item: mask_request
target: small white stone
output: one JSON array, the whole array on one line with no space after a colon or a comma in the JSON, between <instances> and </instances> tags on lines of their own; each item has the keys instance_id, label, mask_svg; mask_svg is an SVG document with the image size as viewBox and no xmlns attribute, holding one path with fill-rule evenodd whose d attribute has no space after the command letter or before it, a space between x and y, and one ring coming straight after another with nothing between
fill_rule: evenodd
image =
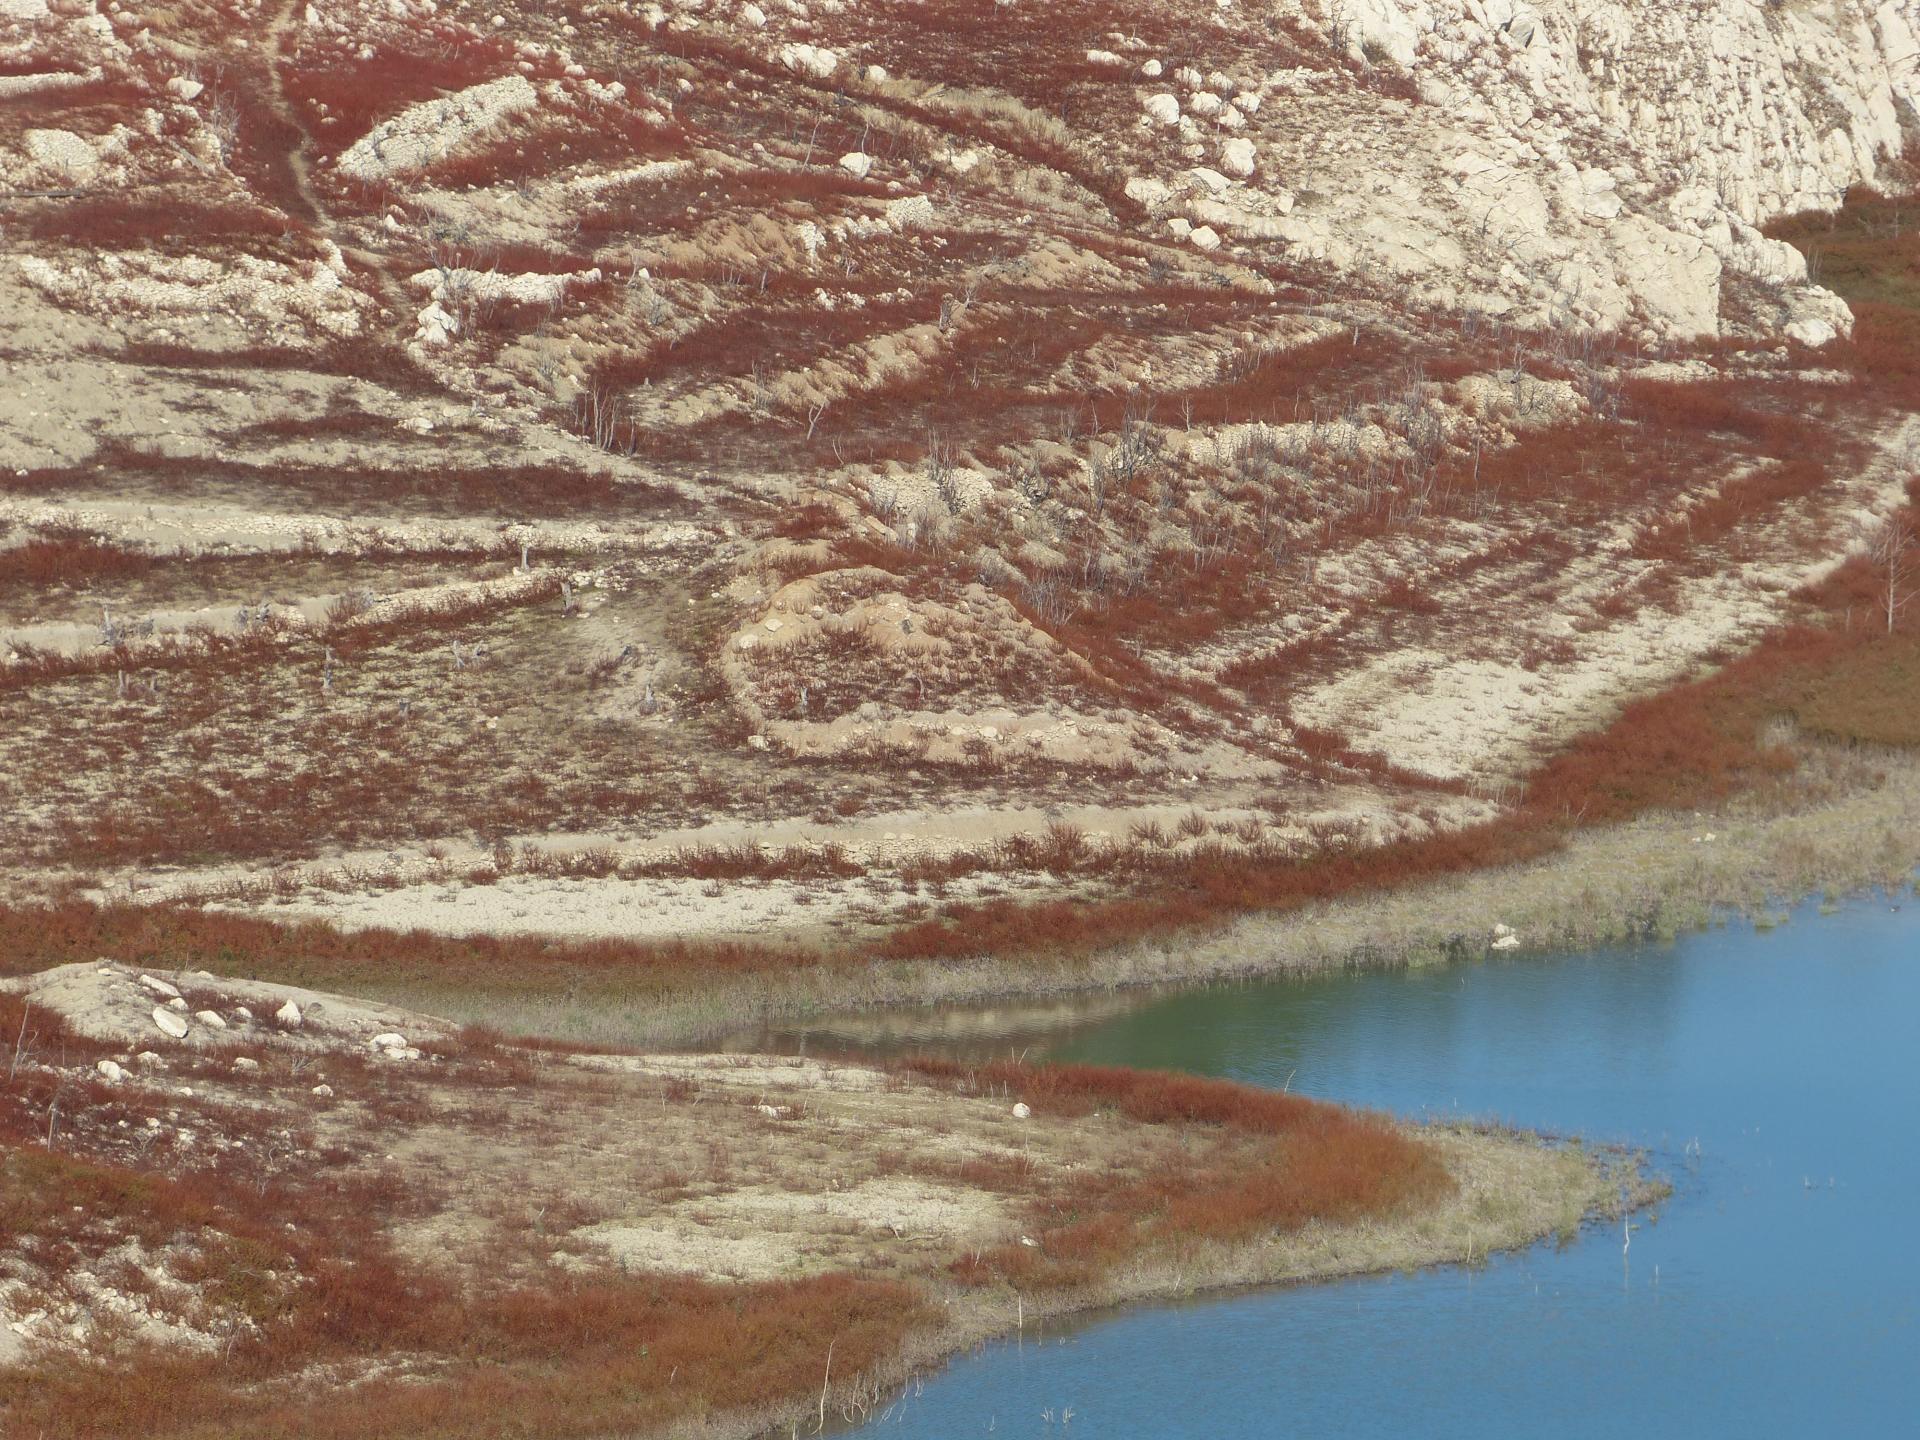
<instances>
[{"instance_id":1,"label":"small white stone","mask_svg":"<svg viewBox=\"0 0 1920 1440\"><path fill-rule=\"evenodd\" d=\"M249 1008L242 1006L236 1006L233 1012L234 1016L242 1022L251 1022L253 1018L252 1013Z\"/></svg>"},{"instance_id":2,"label":"small white stone","mask_svg":"<svg viewBox=\"0 0 1920 1440\"><path fill-rule=\"evenodd\" d=\"M300 1007L289 998L275 1013L274 1020L284 1028L300 1028L303 1019Z\"/></svg>"},{"instance_id":3,"label":"small white stone","mask_svg":"<svg viewBox=\"0 0 1920 1440\"><path fill-rule=\"evenodd\" d=\"M241 1056L235 1059L232 1067L237 1071L258 1071L259 1063L250 1057Z\"/></svg>"},{"instance_id":4,"label":"small white stone","mask_svg":"<svg viewBox=\"0 0 1920 1440\"><path fill-rule=\"evenodd\" d=\"M166 1008L181 1012L185 1012L188 1008L187 1002L182 998L176 997L165 1002Z\"/></svg>"},{"instance_id":5,"label":"small white stone","mask_svg":"<svg viewBox=\"0 0 1920 1440\"><path fill-rule=\"evenodd\" d=\"M378 1048L395 1048L404 1049L408 1046L404 1036L395 1032L384 1032L371 1038L369 1045Z\"/></svg>"},{"instance_id":6,"label":"small white stone","mask_svg":"<svg viewBox=\"0 0 1920 1440\"><path fill-rule=\"evenodd\" d=\"M1022 1120L1030 1118L1032 1114L1031 1108L1025 1102L1019 1102L1014 1105L1011 1112L1014 1118Z\"/></svg>"},{"instance_id":7,"label":"small white stone","mask_svg":"<svg viewBox=\"0 0 1920 1440\"><path fill-rule=\"evenodd\" d=\"M181 992L170 983L149 975L142 974L137 982L152 993L165 998L178 998Z\"/></svg>"},{"instance_id":8,"label":"small white stone","mask_svg":"<svg viewBox=\"0 0 1920 1440\"><path fill-rule=\"evenodd\" d=\"M188 1032L189 1023L176 1012L163 1007L156 1007L152 1013L153 1022L162 1032L175 1039L184 1038Z\"/></svg>"},{"instance_id":9,"label":"small white stone","mask_svg":"<svg viewBox=\"0 0 1920 1440\"><path fill-rule=\"evenodd\" d=\"M1209 252L1218 249L1221 243L1219 235L1209 226L1201 226L1194 229L1187 237L1190 243L1200 250Z\"/></svg>"},{"instance_id":10,"label":"small white stone","mask_svg":"<svg viewBox=\"0 0 1920 1440\"><path fill-rule=\"evenodd\" d=\"M1179 101L1173 94L1163 92L1148 97L1143 103L1143 107L1150 119L1156 123L1165 126L1170 126L1178 123L1181 114Z\"/></svg>"},{"instance_id":11,"label":"small white stone","mask_svg":"<svg viewBox=\"0 0 1920 1440\"><path fill-rule=\"evenodd\" d=\"M870 156L863 152L850 152L839 157L838 167L856 179L864 179L869 174L872 162Z\"/></svg>"},{"instance_id":12,"label":"small white stone","mask_svg":"<svg viewBox=\"0 0 1920 1440\"><path fill-rule=\"evenodd\" d=\"M310 1093L321 1098L331 1098L334 1094L332 1086L323 1083L313 1087Z\"/></svg>"},{"instance_id":13,"label":"small white stone","mask_svg":"<svg viewBox=\"0 0 1920 1440\"><path fill-rule=\"evenodd\" d=\"M211 1010L203 1010L195 1013L195 1018L212 1029L223 1030L227 1028L226 1021L218 1013Z\"/></svg>"},{"instance_id":14,"label":"small white stone","mask_svg":"<svg viewBox=\"0 0 1920 1440\"><path fill-rule=\"evenodd\" d=\"M116 1083L126 1078L126 1073L120 1065L111 1059L102 1059L96 1063L96 1071L107 1081Z\"/></svg>"}]
</instances>

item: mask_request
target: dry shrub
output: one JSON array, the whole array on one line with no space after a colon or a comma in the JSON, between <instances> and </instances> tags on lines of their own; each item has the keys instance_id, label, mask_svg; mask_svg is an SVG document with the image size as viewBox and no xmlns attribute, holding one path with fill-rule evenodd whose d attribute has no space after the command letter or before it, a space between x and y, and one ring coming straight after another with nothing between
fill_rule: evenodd
<instances>
[{"instance_id":1,"label":"dry shrub","mask_svg":"<svg viewBox=\"0 0 1920 1440\"><path fill-rule=\"evenodd\" d=\"M0 1419L8 1433L81 1440L137 1434L154 1437L303 1435L341 1440L379 1434L443 1437L519 1436L535 1414L543 1436L578 1436L655 1430L710 1415L789 1402L819 1391L827 1344L832 1343L837 1396L894 1355L904 1334L938 1319L926 1300L905 1285L844 1275L735 1286L664 1276L595 1280L554 1276L537 1287L462 1293L443 1277L408 1265L355 1234L343 1207L301 1196L297 1231L279 1231L279 1197L213 1184L207 1189L20 1147L0 1152L0 1215L28 1226L66 1226L76 1204L91 1224L109 1216L160 1243L191 1235L203 1252L193 1266L214 1298L236 1303L258 1327L213 1355L137 1348L116 1358L62 1357L0 1371ZM312 1368L399 1353L427 1361L422 1374L401 1373L315 1394L289 1382ZM275 1282L291 1269L300 1283Z\"/></svg>"},{"instance_id":2,"label":"dry shrub","mask_svg":"<svg viewBox=\"0 0 1920 1440\"><path fill-rule=\"evenodd\" d=\"M534 997L568 987L649 989L698 976L770 972L821 962L817 953L795 947L618 940L564 941L533 936L436 936L426 932L371 929L347 934L319 922L288 923L184 908L69 901L45 905L0 907L0 976L25 974L59 964L109 955L130 964L224 974L354 992L376 993L384 984L427 989L493 988Z\"/></svg>"},{"instance_id":3,"label":"dry shrub","mask_svg":"<svg viewBox=\"0 0 1920 1440\"><path fill-rule=\"evenodd\" d=\"M102 581L131 579L148 573L155 563L152 556L141 550L107 541L75 529L47 528L20 545L0 549L0 587L17 586L44 591L60 585L81 590Z\"/></svg>"},{"instance_id":4,"label":"dry shrub","mask_svg":"<svg viewBox=\"0 0 1920 1440\"><path fill-rule=\"evenodd\" d=\"M289 230L285 219L267 208L232 199L210 203L176 199L163 200L124 192L44 203L29 209L25 231L35 241L83 245L105 251L145 249L202 251L220 243L244 243L284 238Z\"/></svg>"},{"instance_id":5,"label":"dry shrub","mask_svg":"<svg viewBox=\"0 0 1920 1440\"><path fill-rule=\"evenodd\" d=\"M1393 1214L1451 1192L1453 1181L1430 1149L1377 1116L1322 1102L1227 1081L1180 1074L1083 1065L1033 1065L1011 1060L979 1064L921 1057L897 1062L901 1070L964 1094L1024 1100L1040 1114L1071 1117L1109 1111L1137 1123L1218 1130L1219 1137L1153 1161L1137 1172L1086 1173L1035 1198L1030 1208L1039 1242L1035 1246L1009 1245L965 1256L949 1268L962 1284L1009 1283L1026 1290L1084 1287L1144 1249L1170 1247L1176 1252L1205 1241L1240 1241L1318 1221L1345 1223Z\"/></svg>"}]
</instances>

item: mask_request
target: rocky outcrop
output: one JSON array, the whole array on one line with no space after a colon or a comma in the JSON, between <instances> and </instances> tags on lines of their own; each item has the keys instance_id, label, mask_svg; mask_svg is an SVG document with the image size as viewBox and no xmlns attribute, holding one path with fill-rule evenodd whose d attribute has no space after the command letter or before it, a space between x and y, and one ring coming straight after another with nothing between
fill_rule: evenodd
<instances>
[{"instance_id":1,"label":"rocky outcrop","mask_svg":"<svg viewBox=\"0 0 1920 1440\"><path fill-rule=\"evenodd\" d=\"M1753 228L1780 213L1836 206L1850 184L1870 182L1903 147L1915 95L1916 7L1913 3L1762 6L1739 0L1630 5L1579 0L1340 0L1299 14L1368 66L1404 71L1420 101L1356 97L1346 77L1308 70L1269 75L1257 90L1273 103L1248 119L1266 184L1238 186L1230 195L1173 196L1170 205L1244 243L1278 242L1346 269L1388 274L1434 302L1456 301L1526 321L1640 329L1657 335L1712 335L1720 329L1722 291L1731 279L1756 281L1772 310L1762 324L1815 344L1849 327L1845 305L1808 282L1803 259Z\"/></svg>"}]
</instances>

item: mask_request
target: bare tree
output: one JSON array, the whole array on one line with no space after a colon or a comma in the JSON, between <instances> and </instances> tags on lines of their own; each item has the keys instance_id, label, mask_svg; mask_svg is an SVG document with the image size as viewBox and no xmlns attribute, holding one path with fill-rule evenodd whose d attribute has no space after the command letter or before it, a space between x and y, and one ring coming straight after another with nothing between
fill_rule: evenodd
<instances>
[{"instance_id":1,"label":"bare tree","mask_svg":"<svg viewBox=\"0 0 1920 1440\"><path fill-rule=\"evenodd\" d=\"M1888 633L1892 633L1900 614L1913 599L1907 581L1911 566L1908 552L1914 541L1913 525L1905 516L1898 516L1885 521L1873 535L1869 551L1877 577L1876 589L1879 599L1879 609L1884 613Z\"/></svg>"}]
</instances>

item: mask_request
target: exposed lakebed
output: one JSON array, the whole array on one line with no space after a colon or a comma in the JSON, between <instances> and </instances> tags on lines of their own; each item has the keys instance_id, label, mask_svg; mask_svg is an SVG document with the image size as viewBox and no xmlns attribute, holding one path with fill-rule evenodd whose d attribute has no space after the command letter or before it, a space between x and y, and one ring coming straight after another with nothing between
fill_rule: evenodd
<instances>
[{"instance_id":1,"label":"exposed lakebed","mask_svg":"<svg viewBox=\"0 0 1920 1440\"><path fill-rule=\"evenodd\" d=\"M1915 1114L1920 1105L1920 904L1866 898L1825 916L1808 906L1769 932L1738 923L1670 946L1479 962L1406 972L1362 972L1070 1006L867 1018L769 1037L787 1049L921 1048L1188 1069L1395 1111L1473 1116L1644 1147L1677 1193L1631 1231L1589 1228L1574 1242L1495 1258L1489 1266L1245 1294L1100 1318L994 1345L930 1378L885 1415L886 1434L931 1437L1058 1434L1124 1437L1812 1434L1900 1434L1920 1407L1920 1251L1912 1236L1920 1183Z\"/></svg>"}]
</instances>

